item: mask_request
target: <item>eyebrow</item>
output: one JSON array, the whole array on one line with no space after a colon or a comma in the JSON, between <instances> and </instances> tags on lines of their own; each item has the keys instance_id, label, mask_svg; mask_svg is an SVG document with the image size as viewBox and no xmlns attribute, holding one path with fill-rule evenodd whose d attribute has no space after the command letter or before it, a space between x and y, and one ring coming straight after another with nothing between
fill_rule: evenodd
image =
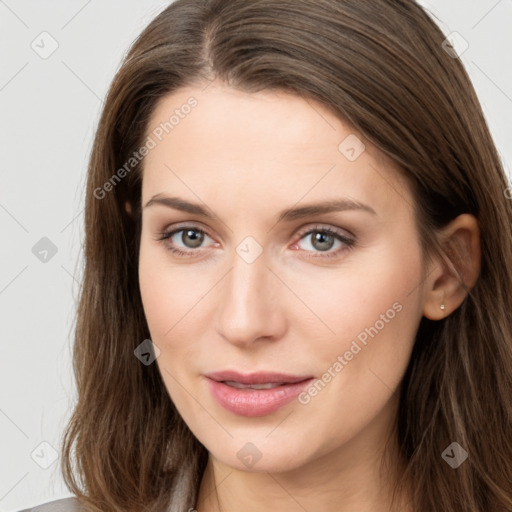
<instances>
[{"instance_id":1,"label":"eyebrow","mask_svg":"<svg viewBox=\"0 0 512 512\"><path fill-rule=\"evenodd\" d=\"M290 221L295 220L314 215L351 210L358 210L377 215L374 209L368 205L348 198L340 198L318 203L314 203L299 207L294 207L283 210L278 217L277 222ZM192 203L180 198L164 196L157 194L150 199L144 207L144 209L157 204L189 213L199 215L208 218L215 219L216 217L210 210L196 203Z\"/></svg>"}]
</instances>

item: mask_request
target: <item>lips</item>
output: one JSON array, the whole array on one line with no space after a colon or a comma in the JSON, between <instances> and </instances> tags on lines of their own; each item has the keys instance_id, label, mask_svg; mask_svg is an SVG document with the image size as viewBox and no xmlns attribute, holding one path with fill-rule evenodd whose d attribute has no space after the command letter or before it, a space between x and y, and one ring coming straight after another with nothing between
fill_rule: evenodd
<instances>
[{"instance_id":1,"label":"lips","mask_svg":"<svg viewBox=\"0 0 512 512\"><path fill-rule=\"evenodd\" d=\"M235 414L252 417L270 414L285 406L294 400L312 380L312 376L301 376L278 373L262 372L247 374L243 374L233 371L223 371L205 375L213 398L225 409Z\"/></svg>"}]
</instances>

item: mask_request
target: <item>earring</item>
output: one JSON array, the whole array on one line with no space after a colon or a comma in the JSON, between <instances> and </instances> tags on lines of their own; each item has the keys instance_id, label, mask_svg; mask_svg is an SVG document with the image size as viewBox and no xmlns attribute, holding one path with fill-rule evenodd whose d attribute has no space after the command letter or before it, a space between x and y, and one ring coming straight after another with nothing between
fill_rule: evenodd
<instances>
[{"instance_id":1,"label":"earring","mask_svg":"<svg viewBox=\"0 0 512 512\"><path fill-rule=\"evenodd\" d=\"M440 309L443 310L445 309L445 307L444 303L440 305Z\"/></svg>"}]
</instances>

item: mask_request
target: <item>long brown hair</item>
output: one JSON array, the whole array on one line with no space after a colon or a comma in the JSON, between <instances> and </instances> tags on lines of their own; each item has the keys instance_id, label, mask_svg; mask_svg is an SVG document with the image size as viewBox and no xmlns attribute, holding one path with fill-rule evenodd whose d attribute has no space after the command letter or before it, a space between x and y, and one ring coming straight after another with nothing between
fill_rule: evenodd
<instances>
[{"instance_id":1,"label":"long brown hair","mask_svg":"<svg viewBox=\"0 0 512 512\"><path fill-rule=\"evenodd\" d=\"M512 205L506 197L507 180L474 89L462 64L442 47L445 36L428 14L412 0L177 0L156 17L136 40L111 84L96 135L89 164L85 214L84 274L77 317L73 361L79 398L64 436L62 466L66 484L92 512L187 510L194 506L207 458L206 449L194 438L171 402L156 364L145 366L134 356L134 349L149 336L138 285L138 253L141 225L140 201L143 160L134 157L146 138L150 115L161 98L185 85L207 84L214 78L247 92L270 89L287 91L320 102L373 143L397 164L414 191L417 222L425 255L442 250L435 232L461 213L474 214L481 229L482 268L477 283L457 310L438 323L422 318L402 387L396 433L406 463L406 477L413 482L413 502L415 511L512 511L512 273ZM454 441L469 453L467 460L454 470L440 455ZM463 275L463 261L454 261L455 268Z\"/></svg>"}]
</instances>

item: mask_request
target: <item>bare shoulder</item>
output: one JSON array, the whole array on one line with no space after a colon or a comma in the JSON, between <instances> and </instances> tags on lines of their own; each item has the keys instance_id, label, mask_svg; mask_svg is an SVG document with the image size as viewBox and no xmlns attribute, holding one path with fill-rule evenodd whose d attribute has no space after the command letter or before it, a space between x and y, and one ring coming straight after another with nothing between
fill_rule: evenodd
<instances>
[{"instance_id":1,"label":"bare shoulder","mask_svg":"<svg viewBox=\"0 0 512 512\"><path fill-rule=\"evenodd\" d=\"M79 512L83 510L80 503L77 498L71 497L48 502L34 507L33 508L25 509L18 512Z\"/></svg>"}]
</instances>

